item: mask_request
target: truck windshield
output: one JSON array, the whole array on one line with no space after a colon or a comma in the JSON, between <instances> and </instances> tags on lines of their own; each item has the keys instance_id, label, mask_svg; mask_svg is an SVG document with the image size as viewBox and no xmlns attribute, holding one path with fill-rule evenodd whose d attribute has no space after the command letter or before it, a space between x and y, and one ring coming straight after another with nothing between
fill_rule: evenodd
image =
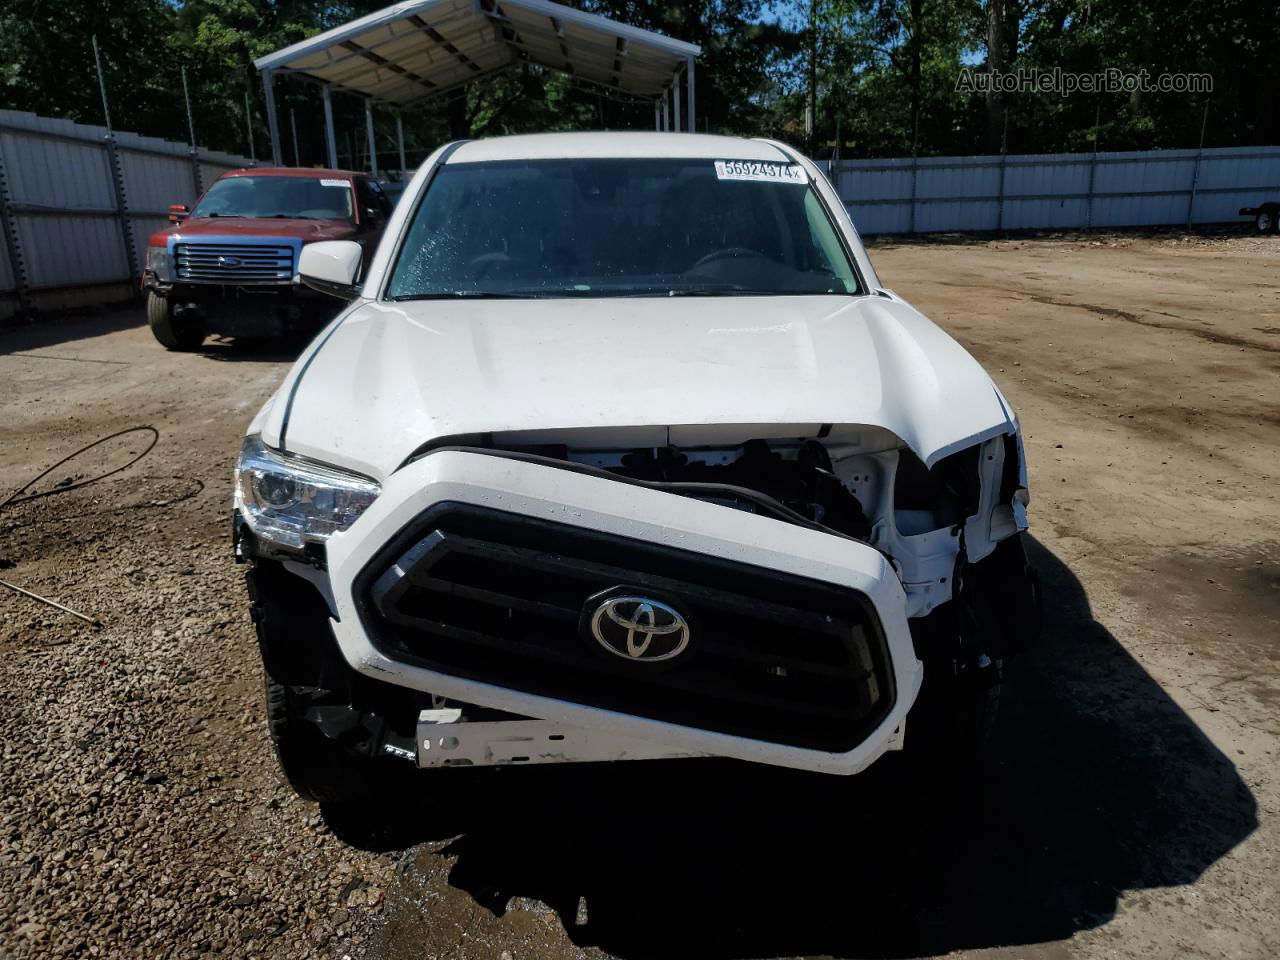
<instances>
[{"instance_id":1,"label":"truck windshield","mask_svg":"<svg viewBox=\"0 0 1280 960\"><path fill-rule=\"evenodd\" d=\"M351 220L353 213L351 184L347 179L279 176L236 176L222 179L214 183L191 212L192 218L215 217L326 219Z\"/></svg>"},{"instance_id":2,"label":"truck windshield","mask_svg":"<svg viewBox=\"0 0 1280 960\"><path fill-rule=\"evenodd\" d=\"M860 293L856 272L824 205L801 166L785 163L700 159L571 159L447 164L436 173L414 215L387 289L392 300L462 297L539 297L813 295Z\"/></svg>"}]
</instances>

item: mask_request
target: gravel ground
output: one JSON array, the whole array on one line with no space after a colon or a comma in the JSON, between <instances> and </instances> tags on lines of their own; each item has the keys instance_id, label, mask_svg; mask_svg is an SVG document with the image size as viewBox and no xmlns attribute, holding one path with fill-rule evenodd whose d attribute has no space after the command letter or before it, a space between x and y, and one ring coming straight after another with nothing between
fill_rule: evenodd
<instances>
[{"instance_id":1,"label":"gravel ground","mask_svg":"<svg viewBox=\"0 0 1280 960\"><path fill-rule=\"evenodd\" d=\"M1272 958L1280 954L1280 787L1280 640L1280 458L1280 242L1270 238L1113 236L885 244L871 252L884 280L942 323L982 359L1021 414L1031 463L1036 558L1048 584L1047 642L1014 671L993 742L975 780L910 793L883 770L847 781L707 762L455 772L356 821L301 803L279 784L265 736L256 650L229 544L229 475L241 430L287 369L290 355L252 344L214 343L194 356L164 353L130 310L0 332L0 497L80 445L130 425L154 424L160 440L137 464L97 484L0 509L0 576L101 619L100 629L0 589L0 957L474 958L856 956ZM46 479L39 491L126 463L148 440L135 433L91 451Z\"/></svg>"}]
</instances>

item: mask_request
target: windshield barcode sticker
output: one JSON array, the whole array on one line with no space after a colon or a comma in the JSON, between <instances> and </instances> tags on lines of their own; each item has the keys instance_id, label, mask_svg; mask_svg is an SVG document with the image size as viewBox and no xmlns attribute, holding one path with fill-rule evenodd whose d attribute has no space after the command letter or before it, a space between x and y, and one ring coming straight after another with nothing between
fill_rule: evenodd
<instances>
[{"instance_id":1,"label":"windshield barcode sticker","mask_svg":"<svg viewBox=\"0 0 1280 960\"><path fill-rule=\"evenodd\" d=\"M341 179L329 179L325 178L320 180L321 185L327 187L337 187L344 188L349 186L348 181Z\"/></svg>"},{"instance_id":2,"label":"windshield barcode sticker","mask_svg":"<svg viewBox=\"0 0 1280 960\"><path fill-rule=\"evenodd\" d=\"M733 180L801 184L807 184L808 180L802 167L797 164L792 164L756 161L727 160L718 160L714 162L717 178L721 180Z\"/></svg>"}]
</instances>

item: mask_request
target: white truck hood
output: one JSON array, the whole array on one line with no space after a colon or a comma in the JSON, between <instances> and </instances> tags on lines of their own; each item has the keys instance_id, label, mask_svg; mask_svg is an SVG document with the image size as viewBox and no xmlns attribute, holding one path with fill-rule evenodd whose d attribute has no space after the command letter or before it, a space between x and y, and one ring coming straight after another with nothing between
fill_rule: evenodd
<instances>
[{"instance_id":1,"label":"white truck hood","mask_svg":"<svg viewBox=\"0 0 1280 960\"><path fill-rule=\"evenodd\" d=\"M876 295L855 298L831 296L361 302L303 355L259 421L266 442L296 454L352 469L380 480L394 472L414 451L432 440L462 435L591 430L598 444L602 430L615 430L620 446L703 445L724 437L726 425L751 426L738 438L817 435L824 425L854 425L887 429L928 463L1015 426L987 373L959 344L905 302Z\"/></svg>"}]
</instances>

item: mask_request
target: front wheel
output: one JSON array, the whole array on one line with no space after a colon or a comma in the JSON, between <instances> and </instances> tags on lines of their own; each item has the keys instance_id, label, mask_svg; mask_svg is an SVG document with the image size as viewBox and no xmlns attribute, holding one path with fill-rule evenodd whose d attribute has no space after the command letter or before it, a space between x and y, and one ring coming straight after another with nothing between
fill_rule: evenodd
<instances>
[{"instance_id":1,"label":"front wheel","mask_svg":"<svg viewBox=\"0 0 1280 960\"><path fill-rule=\"evenodd\" d=\"M992 730L998 710L1000 695L998 667L993 663L958 670L954 661L926 660L924 685L908 717L906 733L906 754L919 769L934 772L963 769L976 761Z\"/></svg>"},{"instance_id":2,"label":"front wheel","mask_svg":"<svg viewBox=\"0 0 1280 960\"><path fill-rule=\"evenodd\" d=\"M347 681L347 671L332 643L326 608L313 587L272 563L263 561L250 569L247 579L264 672L265 709L268 731L284 779L302 799L340 806L359 805L392 794L405 784L404 771L393 767L393 761L373 758L353 750L351 743L327 736L316 723L316 707L322 711L326 700L345 700L340 694Z\"/></svg>"},{"instance_id":3,"label":"front wheel","mask_svg":"<svg viewBox=\"0 0 1280 960\"><path fill-rule=\"evenodd\" d=\"M155 339L168 350L181 351L189 351L197 349L203 342L205 334L198 321L177 315L173 303L168 299L150 290L147 295L147 319Z\"/></svg>"},{"instance_id":4,"label":"front wheel","mask_svg":"<svg viewBox=\"0 0 1280 960\"><path fill-rule=\"evenodd\" d=\"M308 698L273 677L268 670L264 670L264 690L268 730L283 778L301 798L320 803L345 805L371 799L371 761L353 755L340 744L325 737L315 725L305 718Z\"/></svg>"},{"instance_id":5,"label":"front wheel","mask_svg":"<svg viewBox=\"0 0 1280 960\"><path fill-rule=\"evenodd\" d=\"M975 760L990 734L996 717L1004 665L1035 645L1041 632L1042 604L1038 572L1028 561L1022 534L1002 541L986 559L957 569L957 591L952 601L912 626L917 655L924 664L924 683L906 724L906 752L929 767L966 765Z\"/></svg>"},{"instance_id":6,"label":"front wheel","mask_svg":"<svg viewBox=\"0 0 1280 960\"><path fill-rule=\"evenodd\" d=\"M1267 234L1276 232L1277 228L1277 209L1268 207L1259 210L1255 218L1255 224L1257 232L1261 234Z\"/></svg>"}]
</instances>

